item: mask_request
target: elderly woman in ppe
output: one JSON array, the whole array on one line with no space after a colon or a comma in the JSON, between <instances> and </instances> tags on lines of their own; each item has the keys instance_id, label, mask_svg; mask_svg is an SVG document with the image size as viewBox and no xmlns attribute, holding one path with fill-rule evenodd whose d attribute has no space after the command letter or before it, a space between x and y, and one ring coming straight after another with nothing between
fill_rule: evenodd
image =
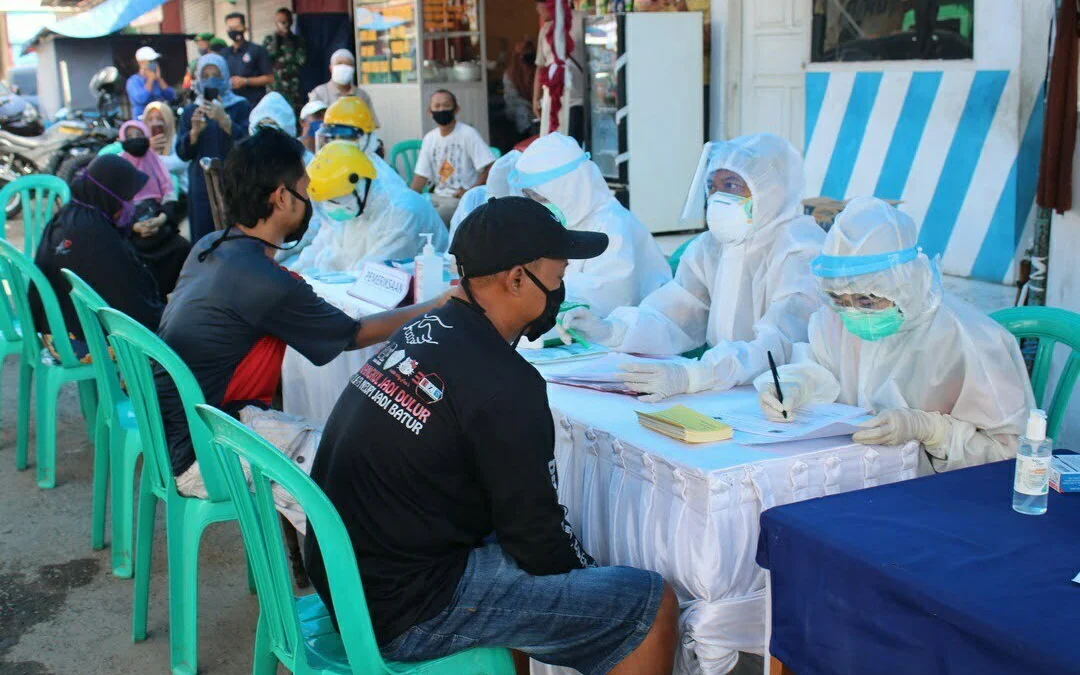
<instances>
[{"instance_id":1,"label":"elderly woman in ppe","mask_svg":"<svg viewBox=\"0 0 1080 675\"><path fill-rule=\"evenodd\" d=\"M768 353L779 363L786 363L794 343L805 342L807 320L820 306L808 265L820 252L825 234L812 218L801 214L800 198L804 184L802 159L789 142L773 134L760 134L706 145L682 213L688 227L699 225L703 217L710 231L692 240L681 259L674 280L648 296L639 307L616 308L604 321L583 308L573 309L563 316L563 327L579 330L586 338L621 351L657 355L676 355L704 345L710 346L700 360L630 365L621 378L651 401L677 394L744 385L769 368Z\"/></svg>"},{"instance_id":2,"label":"elderly woman in ppe","mask_svg":"<svg viewBox=\"0 0 1080 675\"><path fill-rule=\"evenodd\" d=\"M588 304L597 315L605 316L617 307L635 305L671 279L670 267L648 229L615 199L597 167L573 139L558 133L551 133L536 140L523 152L509 178L509 186L527 197L544 204L571 230L601 232L609 236L609 246L601 256L590 260L571 260L564 277L567 301Z\"/></svg>"},{"instance_id":3,"label":"elderly woman in ppe","mask_svg":"<svg viewBox=\"0 0 1080 675\"><path fill-rule=\"evenodd\" d=\"M450 241L452 242L460 223L476 208L490 199L521 195L510 188L508 181L509 175L522 155L521 151L513 150L495 161L490 168L486 184L475 186L466 191L450 221Z\"/></svg>"},{"instance_id":4,"label":"elderly woman in ppe","mask_svg":"<svg viewBox=\"0 0 1080 675\"><path fill-rule=\"evenodd\" d=\"M944 298L937 267L917 247L917 231L910 217L876 198L856 198L847 205L825 239L824 254L812 262L812 271L828 307L811 316L808 345L798 345L794 362L779 369L783 400L781 404L768 372L754 381L765 415L779 422L806 403L836 401L869 409L877 415L853 438L856 442L875 445L897 445L917 440L924 447L934 471L948 470L1014 457L1018 438L1034 400L1027 372L1015 338L988 317L958 299Z\"/></svg>"},{"instance_id":5,"label":"elderly woman in ppe","mask_svg":"<svg viewBox=\"0 0 1080 675\"><path fill-rule=\"evenodd\" d=\"M354 144L339 140L322 148L307 169L310 179L308 194L325 215L325 221L314 241L301 253L296 269L307 272L357 270L367 261L412 258L419 254L425 242L421 235L430 233L436 251L444 252L447 248L447 230L440 219L430 220L417 216L419 207L428 206L422 196L412 191L393 194L386 193L375 178L376 171L369 157Z\"/></svg>"}]
</instances>

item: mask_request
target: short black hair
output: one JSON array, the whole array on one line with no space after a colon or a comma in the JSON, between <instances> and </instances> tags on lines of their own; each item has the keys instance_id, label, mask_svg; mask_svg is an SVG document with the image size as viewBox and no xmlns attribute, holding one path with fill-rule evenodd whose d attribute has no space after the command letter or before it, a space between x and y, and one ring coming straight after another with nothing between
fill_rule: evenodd
<instances>
[{"instance_id":1,"label":"short black hair","mask_svg":"<svg viewBox=\"0 0 1080 675\"><path fill-rule=\"evenodd\" d=\"M284 14L291 25L293 15L292 11L289 8L281 7L276 12L276 14Z\"/></svg>"},{"instance_id":2,"label":"short black hair","mask_svg":"<svg viewBox=\"0 0 1080 675\"><path fill-rule=\"evenodd\" d=\"M305 173L303 145L296 139L278 129L271 127L260 127L255 133L234 146L228 155L224 166L223 175L225 205L232 221L246 227L252 227L272 214L273 209L268 200L272 192L282 185L292 189Z\"/></svg>"},{"instance_id":3,"label":"short black hair","mask_svg":"<svg viewBox=\"0 0 1080 675\"><path fill-rule=\"evenodd\" d=\"M429 108L430 106L430 102L436 95L440 94L444 94L448 95L451 99L453 103L455 109L459 107L458 102L456 95L452 92L446 89L441 89L434 91L429 99Z\"/></svg>"},{"instance_id":4,"label":"short black hair","mask_svg":"<svg viewBox=\"0 0 1080 675\"><path fill-rule=\"evenodd\" d=\"M232 19L239 19L246 28L246 18L244 14L240 12L234 12L226 15L225 20L226 22Z\"/></svg>"}]
</instances>

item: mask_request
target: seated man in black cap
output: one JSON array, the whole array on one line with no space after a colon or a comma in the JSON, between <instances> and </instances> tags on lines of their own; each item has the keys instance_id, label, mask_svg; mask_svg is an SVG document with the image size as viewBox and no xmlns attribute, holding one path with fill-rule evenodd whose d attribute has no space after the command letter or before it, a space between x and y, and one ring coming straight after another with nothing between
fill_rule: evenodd
<instances>
[{"instance_id":1,"label":"seated man in black cap","mask_svg":"<svg viewBox=\"0 0 1080 675\"><path fill-rule=\"evenodd\" d=\"M528 672L525 655L547 663L575 668L582 673L671 673L678 611L674 594L658 574L627 567L597 567L578 542L558 502L553 423L543 378L513 347L523 335L534 339L552 328L564 294L562 279L569 260L600 256L608 244L606 234L566 230L546 207L525 198L509 197L484 203L464 220L452 245L462 276L463 294L397 331L383 349L350 380L328 421L311 475L335 505L350 532L377 640L386 659L402 661L428 660L473 647L514 648L519 672ZM333 610L316 532L310 528L305 545L308 574L324 601ZM492 533L498 543L484 543Z\"/></svg>"}]
</instances>

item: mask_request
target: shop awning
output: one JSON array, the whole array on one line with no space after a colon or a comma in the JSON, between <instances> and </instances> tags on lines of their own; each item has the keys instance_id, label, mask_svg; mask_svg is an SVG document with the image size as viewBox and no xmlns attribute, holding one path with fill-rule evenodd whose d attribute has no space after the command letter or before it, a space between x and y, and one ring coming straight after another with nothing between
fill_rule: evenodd
<instances>
[{"instance_id":1,"label":"shop awning","mask_svg":"<svg viewBox=\"0 0 1080 675\"><path fill-rule=\"evenodd\" d=\"M79 38L89 38L105 36L123 29L140 16L164 4L165 0L106 0L88 10L45 25L46 30L68 37Z\"/></svg>"}]
</instances>

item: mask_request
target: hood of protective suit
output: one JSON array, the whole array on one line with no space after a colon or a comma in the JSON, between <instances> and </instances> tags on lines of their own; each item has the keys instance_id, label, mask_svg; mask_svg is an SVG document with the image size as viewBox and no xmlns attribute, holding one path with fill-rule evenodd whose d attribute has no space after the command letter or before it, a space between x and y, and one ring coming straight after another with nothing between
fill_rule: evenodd
<instances>
[{"instance_id":1,"label":"hood of protective suit","mask_svg":"<svg viewBox=\"0 0 1080 675\"><path fill-rule=\"evenodd\" d=\"M312 243L302 251L294 269L302 272L359 270L366 261L396 260L413 258L420 253L425 241L419 235L430 232L435 250L443 253L448 248L448 236L446 227L431 204L420 195L411 190L397 190L393 181L385 181L380 170L380 176L371 182L363 212L356 218L341 223L326 219ZM358 195L362 200L366 181L361 181L357 188Z\"/></svg>"},{"instance_id":2,"label":"hood of protective suit","mask_svg":"<svg viewBox=\"0 0 1080 675\"><path fill-rule=\"evenodd\" d=\"M825 239L821 258L812 266L822 291L840 294L864 294L887 298L897 305L904 317L901 333L927 321L942 303L943 293L938 266L917 248L918 233L913 220L905 213L877 198L861 197L851 200L838 216ZM859 260L851 260L850 274L822 278L820 263L827 261L833 275L844 266L843 258L858 258L864 262L868 257L902 253L908 251L910 259L882 270L860 273Z\"/></svg>"},{"instance_id":3,"label":"hood of protective suit","mask_svg":"<svg viewBox=\"0 0 1080 675\"><path fill-rule=\"evenodd\" d=\"M258 126L263 120L268 118L273 120L275 125L291 137L297 137L296 117L292 107L284 97L279 92L268 92L251 111L249 115L249 133L254 134Z\"/></svg>"},{"instance_id":4,"label":"hood of protective suit","mask_svg":"<svg viewBox=\"0 0 1080 675\"><path fill-rule=\"evenodd\" d=\"M508 181L510 175L522 155L522 151L514 150L502 156L493 163L489 171L486 185L487 197L500 198L510 196L521 196L519 192L511 188Z\"/></svg>"},{"instance_id":5,"label":"hood of protective suit","mask_svg":"<svg viewBox=\"0 0 1080 675\"><path fill-rule=\"evenodd\" d=\"M576 228L590 215L607 204L615 200L598 168L585 154L574 139L558 133L552 133L538 139L530 145L517 161L509 182L512 188L521 183L516 179L524 179L526 183L533 183L529 187L560 209L566 219L567 228ZM545 174L555 176L549 180L534 182L543 179ZM565 173L561 171L572 165L573 169Z\"/></svg>"}]
</instances>

